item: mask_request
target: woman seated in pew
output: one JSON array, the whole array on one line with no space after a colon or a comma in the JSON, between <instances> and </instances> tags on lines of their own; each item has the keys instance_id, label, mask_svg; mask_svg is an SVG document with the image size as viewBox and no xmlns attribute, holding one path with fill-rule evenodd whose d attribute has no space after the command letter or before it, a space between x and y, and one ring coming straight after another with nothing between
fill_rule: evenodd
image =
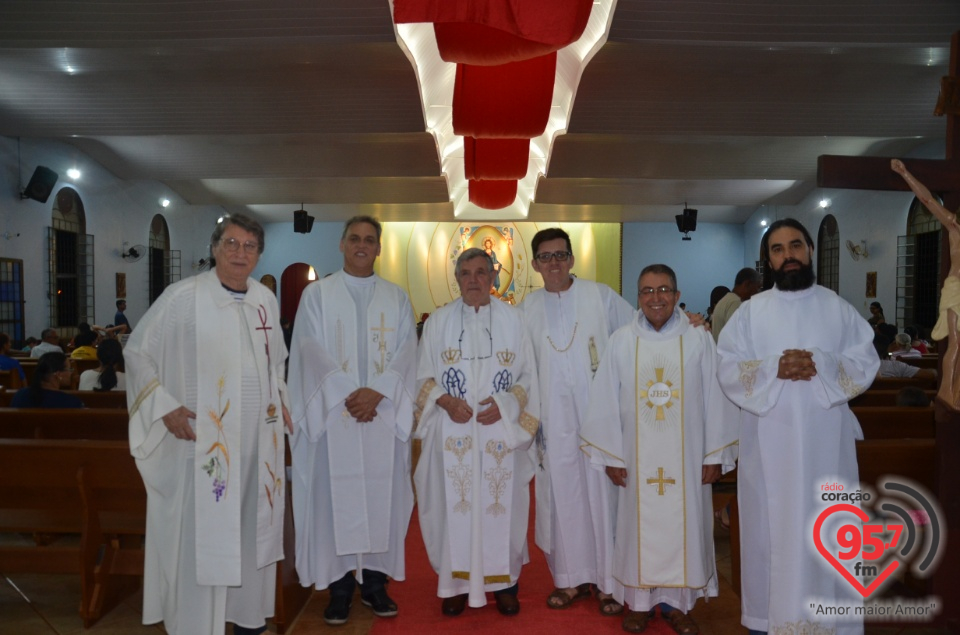
<instances>
[{"instance_id":1,"label":"woman seated in pew","mask_svg":"<svg viewBox=\"0 0 960 635\"><path fill-rule=\"evenodd\" d=\"M123 356L122 347L118 340L112 339L104 339L97 348L97 357L100 362L100 368L85 371L80 375L78 390L83 391L108 391L112 390L121 391L126 389L125 375L121 370L123 366Z\"/></svg>"},{"instance_id":2,"label":"woman seated in pew","mask_svg":"<svg viewBox=\"0 0 960 635\"><path fill-rule=\"evenodd\" d=\"M43 355L39 358L30 386L20 389L14 396L11 402L11 407L26 408L81 408L85 407L82 401L76 397L63 392L63 388L70 386L72 371L68 358L64 353L51 352Z\"/></svg>"}]
</instances>

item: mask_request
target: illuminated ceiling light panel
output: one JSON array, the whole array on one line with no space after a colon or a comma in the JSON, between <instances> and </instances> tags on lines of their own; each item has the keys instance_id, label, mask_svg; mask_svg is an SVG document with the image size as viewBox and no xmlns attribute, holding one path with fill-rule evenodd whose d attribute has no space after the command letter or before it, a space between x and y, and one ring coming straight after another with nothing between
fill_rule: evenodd
<instances>
[{"instance_id":1,"label":"illuminated ceiling light panel","mask_svg":"<svg viewBox=\"0 0 960 635\"><path fill-rule=\"evenodd\" d=\"M446 179L455 217L462 220L525 220L534 199L539 178L547 174L552 146L557 135L565 133L568 127L579 81L586 66L607 40L616 0L595 0L587 24L580 39L558 50L551 109L544 133L530 140L527 174L517 182L517 194L512 204L500 209L485 209L469 202L469 183L465 175L464 140L453 132L453 96L457 64L441 60L432 22L394 24L398 43L414 67L420 91L426 129L434 136L441 165L441 172ZM395 2L390 0L392 16Z\"/></svg>"}]
</instances>

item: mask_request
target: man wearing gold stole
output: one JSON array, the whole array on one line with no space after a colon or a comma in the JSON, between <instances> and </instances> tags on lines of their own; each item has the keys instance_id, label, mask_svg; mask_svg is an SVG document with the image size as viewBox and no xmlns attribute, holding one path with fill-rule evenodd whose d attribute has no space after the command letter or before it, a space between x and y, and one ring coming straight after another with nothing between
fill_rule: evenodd
<instances>
[{"instance_id":1,"label":"man wearing gold stole","mask_svg":"<svg viewBox=\"0 0 960 635\"><path fill-rule=\"evenodd\" d=\"M734 466L737 454L738 410L723 394L716 377L717 355L710 333L692 327L686 315L676 307L680 294L673 269L659 263L643 268L638 284L640 309L635 320L613 333L590 390L590 406L580 433L594 468L604 470L618 489L612 578L614 598L629 608L623 619L623 630L643 633L657 606L674 631L687 635L699 632L689 613L699 597L717 596L718 588L712 532L713 522L711 484Z\"/></svg>"},{"instance_id":2,"label":"man wearing gold stole","mask_svg":"<svg viewBox=\"0 0 960 635\"><path fill-rule=\"evenodd\" d=\"M529 501L529 483L533 475L533 464L528 452L539 425L539 403L534 356L518 310L500 301L491 302L492 259L480 248L465 249L457 260L455 272L462 297L437 310L425 324L419 352L417 409L419 421L415 436L423 440L423 449L415 474L421 529L430 560L439 577L438 591L444 615L460 615L467 605L480 608L486 604L486 592L493 592L499 612L514 616L520 609L517 594L521 568L528 560L526 541Z\"/></svg>"},{"instance_id":3,"label":"man wearing gold stole","mask_svg":"<svg viewBox=\"0 0 960 635\"><path fill-rule=\"evenodd\" d=\"M380 252L381 224L370 216L356 216L345 223L340 245L344 269L308 286L302 296L292 338L289 374L292 413L297 428L292 443L294 517L296 532L296 562L301 584L330 589L330 601L324 612L324 620L333 626L347 622L358 581L361 601L379 617L396 617L399 608L386 592L387 577L402 581L405 576L404 542L413 504L410 470L416 359L416 338L411 305L404 290L374 274L374 263Z\"/></svg>"}]
</instances>

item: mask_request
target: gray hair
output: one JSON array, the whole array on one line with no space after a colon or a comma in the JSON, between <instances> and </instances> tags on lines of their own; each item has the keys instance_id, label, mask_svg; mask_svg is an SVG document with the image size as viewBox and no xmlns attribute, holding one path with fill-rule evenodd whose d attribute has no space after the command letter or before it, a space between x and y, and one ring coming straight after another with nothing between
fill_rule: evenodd
<instances>
[{"instance_id":1,"label":"gray hair","mask_svg":"<svg viewBox=\"0 0 960 635\"><path fill-rule=\"evenodd\" d=\"M488 271L493 272L493 261L491 257L485 250L476 247L464 250L457 259L455 267L455 277L459 278L462 263L477 258L484 258L487 264Z\"/></svg>"},{"instance_id":2,"label":"gray hair","mask_svg":"<svg viewBox=\"0 0 960 635\"><path fill-rule=\"evenodd\" d=\"M671 283L675 291L678 289L676 274L672 268L664 264L653 264L647 266L642 270L638 279L638 293L639 291L639 283L643 276L649 273L656 274L661 274L668 275L671 281Z\"/></svg>"},{"instance_id":3,"label":"gray hair","mask_svg":"<svg viewBox=\"0 0 960 635\"><path fill-rule=\"evenodd\" d=\"M900 346L906 349L910 349L912 342L912 337L907 333L903 332L899 333L895 336L895 342Z\"/></svg>"},{"instance_id":4,"label":"gray hair","mask_svg":"<svg viewBox=\"0 0 960 635\"><path fill-rule=\"evenodd\" d=\"M229 225L234 225L256 236L258 244L258 254L262 254L265 246L265 239L264 230L261 224L251 217L239 213L225 214L218 219L217 224L211 236L209 248L210 252L209 262L212 267L216 264L213 254L214 247L218 244Z\"/></svg>"},{"instance_id":5,"label":"gray hair","mask_svg":"<svg viewBox=\"0 0 960 635\"><path fill-rule=\"evenodd\" d=\"M350 227L355 224L360 223L367 223L375 228L378 243L380 242L382 233L382 228L381 224L377 218L367 215L358 215L349 219L345 222L341 238L341 242L345 240Z\"/></svg>"}]
</instances>

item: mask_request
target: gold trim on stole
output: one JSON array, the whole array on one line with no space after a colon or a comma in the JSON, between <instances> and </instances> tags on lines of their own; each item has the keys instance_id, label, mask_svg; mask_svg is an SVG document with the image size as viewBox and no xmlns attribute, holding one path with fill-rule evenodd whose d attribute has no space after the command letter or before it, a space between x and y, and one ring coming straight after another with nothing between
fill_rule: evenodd
<instances>
[{"instance_id":1,"label":"gold trim on stole","mask_svg":"<svg viewBox=\"0 0 960 635\"><path fill-rule=\"evenodd\" d=\"M133 416L137 411L147 397L160 386L159 380L155 378L142 389L138 395L134 403L129 410L129 415Z\"/></svg>"}]
</instances>

